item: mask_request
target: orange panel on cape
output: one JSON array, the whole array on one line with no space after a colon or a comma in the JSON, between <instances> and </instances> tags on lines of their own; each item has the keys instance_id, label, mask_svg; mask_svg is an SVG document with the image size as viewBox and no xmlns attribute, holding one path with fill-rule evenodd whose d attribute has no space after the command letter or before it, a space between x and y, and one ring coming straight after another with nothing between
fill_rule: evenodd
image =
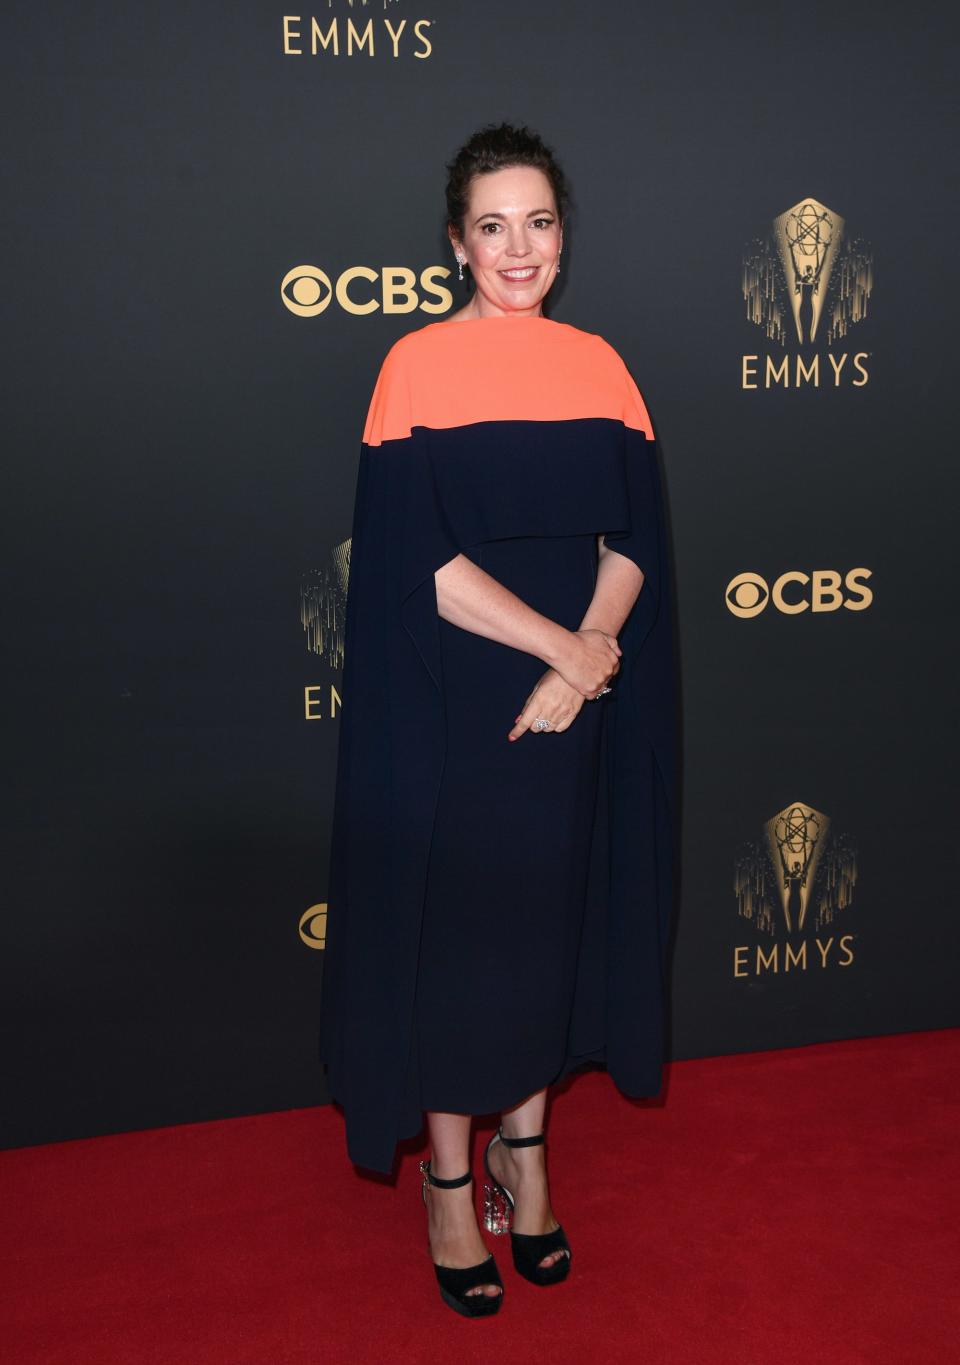
<instances>
[{"instance_id":1,"label":"orange panel on cape","mask_svg":"<svg viewBox=\"0 0 960 1365\"><path fill-rule=\"evenodd\" d=\"M653 428L641 394L617 351L598 335L542 317L512 317L508 315L457 322L432 323L404 335L388 350L373 392L362 438L369 446L410 436L413 426L442 429L489 421L551 421L599 418L618 420L654 439Z\"/></svg>"}]
</instances>

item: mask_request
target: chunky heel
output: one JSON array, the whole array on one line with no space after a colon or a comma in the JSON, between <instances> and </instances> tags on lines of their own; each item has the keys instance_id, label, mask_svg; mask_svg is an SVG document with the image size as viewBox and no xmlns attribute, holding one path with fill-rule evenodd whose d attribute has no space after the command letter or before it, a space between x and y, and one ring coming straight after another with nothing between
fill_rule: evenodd
<instances>
[{"instance_id":1,"label":"chunky heel","mask_svg":"<svg viewBox=\"0 0 960 1365\"><path fill-rule=\"evenodd\" d=\"M500 1234L509 1230L514 1266L522 1276L535 1284L544 1286L557 1283L565 1279L569 1272L572 1252L562 1226L543 1234L518 1234L511 1226L515 1209L514 1195L493 1176L489 1163L489 1151L497 1140L510 1147L523 1147L543 1144L545 1140L543 1133L529 1137L511 1138L504 1137L501 1126L490 1138L484 1152L484 1164L487 1180L484 1189L484 1225L491 1233ZM558 1250L566 1253L548 1267L542 1267L539 1262L547 1255Z\"/></svg>"},{"instance_id":2,"label":"chunky heel","mask_svg":"<svg viewBox=\"0 0 960 1365\"><path fill-rule=\"evenodd\" d=\"M486 1230L495 1235L501 1235L509 1230L512 1217L512 1204L506 1191L491 1176L484 1185L484 1202L483 1223Z\"/></svg>"},{"instance_id":3,"label":"chunky heel","mask_svg":"<svg viewBox=\"0 0 960 1365\"><path fill-rule=\"evenodd\" d=\"M485 1260L470 1267L449 1267L433 1262L442 1300L462 1316L471 1317L489 1316L499 1311L503 1295L503 1283L494 1257L491 1252ZM428 1183L440 1188L452 1189L465 1185L472 1179L470 1172L454 1179L443 1179L432 1175L429 1161L421 1160L419 1167L423 1175L422 1196L426 1205ZM501 1291L494 1296L483 1293L472 1294L467 1291L488 1284L498 1285Z\"/></svg>"}]
</instances>

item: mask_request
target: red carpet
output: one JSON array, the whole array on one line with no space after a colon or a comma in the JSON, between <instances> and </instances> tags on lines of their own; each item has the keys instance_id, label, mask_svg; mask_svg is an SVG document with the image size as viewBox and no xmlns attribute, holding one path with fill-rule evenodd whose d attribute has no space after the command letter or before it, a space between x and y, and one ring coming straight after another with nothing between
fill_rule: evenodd
<instances>
[{"instance_id":1,"label":"red carpet","mask_svg":"<svg viewBox=\"0 0 960 1365\"><path fill-rule=\"evenodd\" d=\"M565 1285L540 1290L517 1277L502 1239L488 1239L500 1259L507 1294L499 1316L486 1321L464 1321L441 1304L428 1255L415 1152L406 1151L397 1187L357 1175L346 1158L340 1113L327 1107L2 1152L0 1354L7 1365L280 1365L295 1363L512 1362L786 1365L948 1365L960 1358L958 1223L960 1030L944 1030L678 1063L669 1067L664 1101L628 1102L599 1071L576 1078L552 1103L549 1152L553 1202L575 1249L571 1276Z\"/></svg>"}]
</instances>

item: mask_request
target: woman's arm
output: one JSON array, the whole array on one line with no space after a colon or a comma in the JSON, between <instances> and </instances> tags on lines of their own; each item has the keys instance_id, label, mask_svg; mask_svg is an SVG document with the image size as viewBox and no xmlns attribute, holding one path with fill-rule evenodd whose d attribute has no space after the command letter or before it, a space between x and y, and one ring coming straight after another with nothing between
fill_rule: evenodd
<instances>
[{"instance_id":1,"label":"woman's arm","mask_svg":"<svg viewBox=\"0 0 960 1365\"><path fill-rule=\"evenodd\" d=\"M538 612L461 553L435 573L436 595L439 615L459 627L535 655L554 667L567 653L572 633L558 623ZM594 629L616 637L643 587L644 575L634 561L606 546L601 535L598 539L598 571L593 598L580 624L580 630Z\"/></svg>"},{"instance_id":2,"label":"woman's arm","mask_svg":"<svg viewBox=\"0 0 960 1365\"><path fill-rule=\"evenodd\" d=\"M536 656L552 666L562 657L571 632L558 623L538 612L464 555L460 553L435 573L438 614L456 626Z\"/></svg>"},{"instance_id":3,"label":"woman's arm","mask_svg":"<svg viewBox=\"0 0 960 1365\"><path fill-rule=\"evenodd\" d=\"M605 545L602 535L598 539L598 570L593 599L581 622L580 629L595 628L617 637L644 584L644 575L634 561Z\"/></svg>"},{"instance_id":4,"label":"woman's arm","mask_svg":"<svg viewBox=\"0 0 960 1365\"><path fill-rule=\"evenodd\" d=\"M595 695L619 666L620 648L613 634L589 623L573 632L534 609L464 555L459 554L434 573L438 613L444 619L461 628L536 656L560 673L575 689L585 695Z\"/></svg>"}]
</instances>

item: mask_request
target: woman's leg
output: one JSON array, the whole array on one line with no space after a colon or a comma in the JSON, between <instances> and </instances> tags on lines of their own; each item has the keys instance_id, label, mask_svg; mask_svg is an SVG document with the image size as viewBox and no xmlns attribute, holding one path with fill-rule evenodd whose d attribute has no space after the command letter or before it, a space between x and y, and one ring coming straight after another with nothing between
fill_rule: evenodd
<instances>
[{"instance_id":1,"label":"woman's leg","mask_svg":"<svg viewBox=\"0 0 960 1365\"><path fill-rule=\"evenodd\" d=\"M489 1253L477 1224L473 1181L458 1188L444 1189L427 1184L430 1247L433 1261L448 1267L469 1267L483 1261ZM437 1178L454 1179L470 1168L469 1146L471 1115L428 1111L426 1115L431 1146L430 1169ZM500 1294L501 1288L495 1284L479 1285L468 1293Z\"/></svg>"},{"instance_id":2,"label":"woman's leg","mask_svg":"<svg viewBox=\"0 0 960 1365\"><path fill-rule=\"evenodd\" d=\"M554 1230L558 1225L551 1208L548 1191L544 1145L518 1148L510 1148L497 1141L490 1150L490 1164L495 1177L511 1191L515 1200L512 1227L519 1233L538 1235ZM502 1132L507 1137L533 1136L542 1132L547 1091L543 1089L533 1094L521 1103L502 1114ZM546 1255L539 1263L543 1267L549 1266L566 1254L562 1249Z\"/></svg>"}]
</instances>

